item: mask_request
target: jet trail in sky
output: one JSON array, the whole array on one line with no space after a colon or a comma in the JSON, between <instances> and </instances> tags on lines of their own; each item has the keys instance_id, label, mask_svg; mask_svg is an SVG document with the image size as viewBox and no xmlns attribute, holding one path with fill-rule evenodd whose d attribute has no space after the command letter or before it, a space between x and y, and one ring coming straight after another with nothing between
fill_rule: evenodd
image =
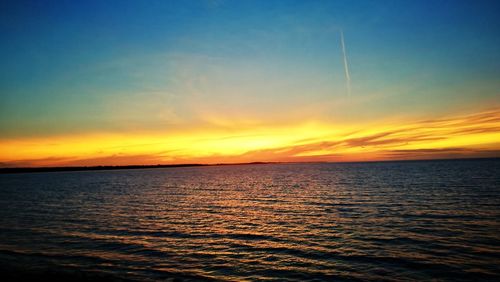
<instances>
[{"instance_id":1,"label":"jet trail in sky","mask_svg":"<svg viewBox=\"0 0 500 282\"><path fill-rule=\"evenodd\" d=\"M340 29L340 35L342 51L343 52L344 68L346 77L347 91L349 96L351 96L351 82L349 70L347 60L345 45L344 41L344 37L342 29Z\"/></svg>"}]
</instances>

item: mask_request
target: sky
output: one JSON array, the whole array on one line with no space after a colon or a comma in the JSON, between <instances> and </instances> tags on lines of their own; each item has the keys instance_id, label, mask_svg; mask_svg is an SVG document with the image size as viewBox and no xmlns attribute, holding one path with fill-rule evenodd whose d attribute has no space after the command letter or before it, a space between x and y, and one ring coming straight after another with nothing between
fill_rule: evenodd
<instances>
[{"instance_id":1,"label":"sky","mask_svg":"<svg viewBox=\"0 0 500 282\"><path fill-rule=\"evenodd\" d=\"M478 157L500 157L500 3L495 1L247 1L202 0L198 1L1 1L0 9L0 167L160 164L195 163L231 163L265 161L365 161Z\"/></svg>"}]
</instances>

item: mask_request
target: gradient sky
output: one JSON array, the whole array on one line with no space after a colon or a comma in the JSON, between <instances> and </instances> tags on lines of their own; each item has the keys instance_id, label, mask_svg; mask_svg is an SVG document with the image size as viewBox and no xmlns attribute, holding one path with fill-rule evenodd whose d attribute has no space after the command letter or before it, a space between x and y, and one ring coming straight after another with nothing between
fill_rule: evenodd
<instances>
[{"instance_id":1,"label":"gradient sky","mask_svg":"<svg viewBox=\"0 0 500 282\"><path fill-rule=\"evenodd\" d=\"M264 161L343 161L472 157L500 157L500 3L496 1L213 1L1 1L0 9L0 166L114 165L201 162L206 163ZM344 33L352 90L348 94L339 31Z\"/></svg>"}]
</instances>

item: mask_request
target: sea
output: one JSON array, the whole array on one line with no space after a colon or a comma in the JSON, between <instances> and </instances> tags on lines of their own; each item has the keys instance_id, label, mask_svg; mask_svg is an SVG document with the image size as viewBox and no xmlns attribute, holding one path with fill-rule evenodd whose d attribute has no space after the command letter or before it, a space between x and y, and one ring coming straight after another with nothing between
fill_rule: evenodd
<instances>
[{"instance_id":1,"label":"sea","mask_svg":"<svg viewBox=\"0 0 500 282\"><path fill-rule=\"evenodd\" d=\"M6 281L50 279L60 281L400 281L500 281L500 159L479 159L473 160L400 161L396 162L260 164L64 172L16 173L0 174L0 280Z\"/></svg>"}]
</instances>

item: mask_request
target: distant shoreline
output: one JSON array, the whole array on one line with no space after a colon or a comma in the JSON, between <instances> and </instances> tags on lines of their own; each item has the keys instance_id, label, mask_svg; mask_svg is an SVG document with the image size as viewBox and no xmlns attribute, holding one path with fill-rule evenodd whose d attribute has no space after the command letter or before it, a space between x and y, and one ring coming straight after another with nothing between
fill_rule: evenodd
<instances>
[{"instance_id":1,"label":"distant shoreline","mask_svg":"<svg viewBox=\"0 0 500 282\"><path fill-rule=\"evenodd\" d=\"M210 164L174 164L166 165L168 164L146 165L135 165L113 166L79 166L57 167L20 167L4 168L0 168L0 174L13 173L21 173L44 172L55 172L78 171L90 171L113 170L140 169L161 168L191 167L212 166L235 165L267 164L275 163L275 164L280 162L251 162L249 163L232 163Z\"/></svg>"},{"instance_id":2,"label":"distant shoreline","mask_svg":"<svg viewBox=\"0 0 500 282\"><path fill-rule=\"evenodd\" d=\"M57 167L12 167L0 168L0 174L23 173L50 172L61 172L84 171L120 170L137 169L166 168L191 167L223 166L232 165L251 165L274 164L296 164L305 163L303 164L312 163L379 163L402 162L438 161L464 161L487 160L491 160L500 159L496 157L492 157L488 158L461 158L439 159L425 159L403 160L385 160L363 161L341 162L259 162L237 163L200 164L195 163L191 164L168 164L146 165L136 165L114 166L79 166Z\"/></svg>"}]
</instances>

